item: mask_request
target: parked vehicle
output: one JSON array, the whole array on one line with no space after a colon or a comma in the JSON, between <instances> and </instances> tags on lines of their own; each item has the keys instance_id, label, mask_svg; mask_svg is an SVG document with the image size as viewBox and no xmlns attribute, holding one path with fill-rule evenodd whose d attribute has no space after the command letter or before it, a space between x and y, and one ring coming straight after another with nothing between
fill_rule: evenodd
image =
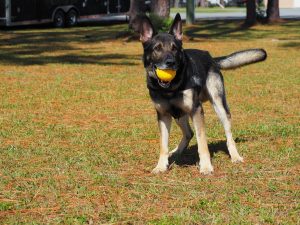
<instances>
[{"instance_id":1,"label":"parked vehicle","mask_svg":"<svg viewBox=\"0 0 300 225\"><path fill-rule=\"evenodd\" d=\"M30 24L52 23L56 27L74 26L81 20L92 19L90 20L97 19L105 15L116 15L128 13L130 6L130 0L0 0L0 25L5 26L23 25Z\"/></svg>"}]
</instances>

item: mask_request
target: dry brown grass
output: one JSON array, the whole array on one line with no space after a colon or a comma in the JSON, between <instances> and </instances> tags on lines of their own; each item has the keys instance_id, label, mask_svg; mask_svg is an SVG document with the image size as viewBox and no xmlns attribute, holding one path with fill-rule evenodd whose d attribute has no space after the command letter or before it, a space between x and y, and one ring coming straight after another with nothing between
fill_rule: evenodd
<instances>
[{"instance_id":1,"label":"dry brown grass","mask_svg":"<svg viewBox=\"0 0 300 225\"><path fill-rule=\"evenodd\" d=\"M207 103L205 107L210 150L216 151L213 157L215 172L212 176L201 176L196 166L175 166L165 174L157 175L149 174L158 157L158 132L154 111L147 92L141 60L142 48L139 42L125 42L121 39L113 39L119 31L125 29L127 25L119 25L99 27L79 27L65 30L47 29L1 30L0 43L0 180L0 221L5 224L20 223L61 223L78 224L92 222L98 223L205 224L251 224L255 223L292 224L299 223L299 97L300 39L299 21L289 21L278 25L254 27L248 30L240 30L238 22L204 21L195 26L186 28L186 34L194 38L184 44L185 48L205 49L217 56L248 48L265 48L270 56L266 62L231 71L224 72L227 94L233 118L233 132L241 153L246 159L245 164L233 165L223 152L225 147L223 131L211 107ZM179 129L174 125L170 145L174 147L180 138ZM192 158L195 151L195 139L183 157Z\"/></svg>"}]
</instances>

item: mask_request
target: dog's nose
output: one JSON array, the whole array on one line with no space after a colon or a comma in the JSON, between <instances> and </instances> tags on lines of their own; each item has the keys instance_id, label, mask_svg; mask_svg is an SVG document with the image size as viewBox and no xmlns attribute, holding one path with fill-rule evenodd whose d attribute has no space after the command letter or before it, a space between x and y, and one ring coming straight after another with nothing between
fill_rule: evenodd
<instances>
[{"instance_id":1,"label":"dog's nose","mask_svg":"<svg viewBox=\"0 0 300 225\"><path fill-rule=\"evenodd\" d=\"M169 67L171 67L175 65L175 60L171 58L167 58L169 59L166 59L165 64Z\"/></svg>"}]
</instances>

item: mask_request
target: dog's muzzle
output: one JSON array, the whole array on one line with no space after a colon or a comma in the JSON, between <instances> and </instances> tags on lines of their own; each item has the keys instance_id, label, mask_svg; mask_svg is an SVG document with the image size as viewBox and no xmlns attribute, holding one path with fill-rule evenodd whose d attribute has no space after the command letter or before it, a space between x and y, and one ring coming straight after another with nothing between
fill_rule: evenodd
<instances>
[{"instance_id":1,"label":"dog's muzzle","mask_svg":"<svg viewBox=\"0 0 300 225\"><path fill-rule=\"evenodd\" d=\"M169 65L169 66L165 64L161 65L154 65L153 68L153 72L155 73L156 77L157 80L159 85L164 88L168 88L170 85L173 79L175 78L176 74L177 66L174 65L176 64L172 62L172 67L170 62Z\"/></svg>"}]
</instances>

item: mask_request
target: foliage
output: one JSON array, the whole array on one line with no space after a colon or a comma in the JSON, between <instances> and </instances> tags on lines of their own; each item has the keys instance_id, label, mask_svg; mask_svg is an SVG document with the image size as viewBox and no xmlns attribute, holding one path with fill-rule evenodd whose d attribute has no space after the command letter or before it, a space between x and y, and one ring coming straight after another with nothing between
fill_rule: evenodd
<instances>
[{"instance_id":1,"label":"foliage","mask_svg":"<svg viewBox=\"0 0 300 225\"><path fill-rule=\"evenodd\" d=\"M152 22L154 27L155 27L156 31L161 32L168 32L173 20L171 19L173 18L164 18L160 17L157 15L153 13L151 13L149 14L149 18L150 18Z\"/></svg>"}]
</instances>

